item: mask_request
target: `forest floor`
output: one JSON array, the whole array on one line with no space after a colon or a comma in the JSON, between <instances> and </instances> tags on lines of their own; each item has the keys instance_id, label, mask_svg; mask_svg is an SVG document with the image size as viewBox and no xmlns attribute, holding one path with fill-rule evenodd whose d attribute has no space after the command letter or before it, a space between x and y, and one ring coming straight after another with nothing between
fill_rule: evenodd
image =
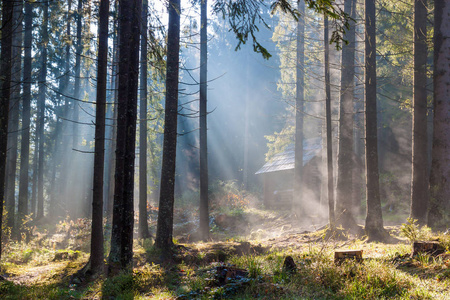
<instances>
[{"instance_id":1,"label":"forest floor","mask_svg":"<svg viewBox=\"0 0 450 300\"><path fill-rule=\"evenodd\" d=\"M323 221L310 216L307 221L288 210L275 211L258 208L241 207L240 209L212 209L211 242L195 242L196 222L194 213L183 209L176 212L176 222L174 230L178 246L169 262L161 262L161 253L153 247L152 240L135 240L134 272L120 274L113 278L106 278L102 275L87 279L74 276L88 261L90 221L83 219L75 221L60 221L56 226L38 225L32 228L33 236L28 243L11 241L5 244L0 265L0 299L243 299L450 299L450 236L411 224L385 227L396 240L396 244L369 243L366 238L345 233L338 238L328 235ZM441 255L421 254L411 257L413 238L439 241L445 250ZM363 262L347 260L337 265L334 260L334 252L338 249L363 250ZM294 267L290 268L284 265L287 256L293 257ZM155 211L150 210L151 226L155 225Z\"/></svg>"}]
</instances>

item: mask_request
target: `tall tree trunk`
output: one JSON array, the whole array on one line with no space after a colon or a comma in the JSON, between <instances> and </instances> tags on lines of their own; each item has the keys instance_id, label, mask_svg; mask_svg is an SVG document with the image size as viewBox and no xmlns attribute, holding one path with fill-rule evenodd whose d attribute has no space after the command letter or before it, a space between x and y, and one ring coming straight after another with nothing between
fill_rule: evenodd
<instances>
[{"instance_id":1,"label":"tall tree trunk","mask_svg":"<svg viewBox=\"0 0 450 300\"><path fill-rule=\"evenodd\" d=\"M337 224L341 225L345 228L353 228L357 225L352 212L352 198L348 196L352 194L353 181L352 178L352 173L354 169L353 158L353 133L354 117L353 112L354 88L355 66L355 23L351 25L345 36L349 44L343 44L342 49L341 79L340 98L339 140L338 149L338 169L336 206ZM345 0L344 5L344 12L355 18L356 14L356 0Z\"/></svg>"},{"instance_id":2,"label":"tall tree trunk","mask_svg":"<svg viewBox=\"0 0 450 300\"><path fill-rule=\"evenodd\" d=\"M414 78L413 105L412 168L411 201L411 210L410 217L418 220L419 224L425 225L426 223L429 194L428 185L429 184L428 171L427 138L427 93L426 88L427 74L426 70L427 58L427 30L426 26L427 20L427 15L426 0L415 0L414 23Z\"/></svg>"},{"instance_id":3,"label":"tall tree trunk","mask_svg":"<svg viewBox=\"0 0 450 300\"><path fill-rule=\"evenodd\" d=\"M304 91L304 51L305 17L305 4L302 0L298 0L298 10L300 14L297 25L297 41L296 43L297 47L296 80L296 94L295 117L295 148L294 187L294 202L293 206L299 209L303 199L302 195L303 191L303 127Z\"/></svg>"},{"instance_id":4,"label":"tall tree trunk","mask_svg":"<svg viewBox=\"0 0 450 300\"><path fill-rule=\"evenodd\" d=\"M74 87L73 114L72 118L73 124L73 141L72 143L75 150L78 147L79 139L78 125L77 123L79 119L79 103L76 101L81 99L81 67L82 43L82 18L83 0L78 0L78 4L76 17L77 17L76 41L75 52L76 50L75 77Z\"/></svg>"},{"instance_id":5,"label":"tall tree trunk","mask_svg":"<svg viewBox=\"0 0 450 300\"><path fill-rule=\"evenodd\" d=\"M325 71L324 69L325 79L326 109L326 129L327 135L327 170L328 194L329 216L329 225L331 230L334 230L335 226L335 221L334 208L335 204L334 197L334 187L333 185L334 179L333 175L332 140L331 108L330 70L329 59L329 40L328 17L324 15L324 42L325 46L324 53Z\"/></svg>"},{"instance_id":6,"label":"tall tree trunk","mask_svg":"<svg viewBox=\"0 0 450 300\"><path fill-rule=\"evenodd\" d=\"M20 178L19 189L18 212L19 222L21 222L28 213L28 198L29 176L30 143L31 106L32 59L32 24L33 18L32 5L29 1L25 1L25 21L24 44L24 55L23 78L23 96L22 119L21 157L20 164Z\"/></svg>"},{"instance_id":7,"label":"tall tree trunk","mask_svg":"<svg viewBox=\"0 0 450 300\"><path fill-rule=\"evenodd\" d=\"M11 86L10 111L9 123L8 128L9 132L8 137L7 171L6 198L6 205L8 213L8 218L7 225L12 228L15 234L15 213L16 205L15 201L16 179L18 150L19 116L20 107L21 77L22 67L21 63L23 34L22 28L23 14L23 2L20 1L14 5L13 14L13 23L12 52L12 63Z\"/></svg>"},{"instance_id":8,"label":"tall tree trunk","mask_svg":"<svg viewBox=\"0 0 450 300\"><path fill-rule=\"evenodd\" d=\"M106 152L108 162L105 169L106 182L105 187L105 199L106 203L104 208L106 213L107 220L107 224L112 224L112 221L114 186L115 154L117 126L117 104L116 106L118 79L117 71L118 53L118 19L117 21L118 4L116 0L114 3L114 12L113 16L114 20L113 25L113 48L112 63L110 83L111 89L109 107L108 111L111 119L109 123L110 125L109 135L110 134Z\"/></svg>"},{"instance_id":9,"label":"tall tree trunk","mask_svg":"<svg viewBox=\"0 0 450 300\"><path fill-rule=\"evenodd\" d=\"M70 78L72 73L70 61L71 53L70 55L71 41L71 29L72 13L71 8L72 4L72 0L68 0L66 18L66 36L67 40L65 46L64 76L62 78L61 90L64 97L64 101L63 118L61 131L62 139L62 146L60 160L60 175L58 181L57 187L60 199L59 200L59 204L64 212L68 207L67 190L66 186L70 184L69 180L70 165L71 161L70 160L71 146L69 133L69 129L72 124L69 125L68 120L70 119L71 109L71 102L73 101L70 96L73 95L70 88Z\"/></svg>"},{"instance_id":10,"label":"tall tree trunk","mask_svg":"<svg viewBox=\"0 0 450 300\"><path fill-rule=\"evenodd\" d=\"M209 206L208 183L208 165L207 142L207 22L207 0L201 0L201 19L200 42L200 111L199 109L200 117L200 227L201 239L205 241L209 239Z\"/></svg>"},{"instance_id":11,"label":"tall tree trunk","mask_svg":"<svg viewBox=\"0 0 450 300\"><path fill-rule=\"evenodd\" d=\"M46 85L47 63L47 49L49 40L48 33L48 23L49 5L49 1L47 0L43 4L43 21L42 30L41 53L41 66L39 78L38 112L37 136L39 136L38 153L38 167L37 212L36 218L40 219L44 217L44 157L45 155L44 148L45 134L44 136L45 116L45 104L47 87Z\"/></svg>"},{"instance_id":12,"label":"tall tree trunk","mask_svg":"<svg viewBox=\"0 0 450 300\"><path fill-rule=\"evenodd\" d=\"M109 6L109 0L101 0L99 10L98 39L99 44L98 49L97 89L96 94L96 114L95 137L95 149L94 160L93 183L92 219L90 269L95 272L100 272L103 266L103 262L104 258L103 253L104 249L103 242L103 192L105 136L106 100L107 70L108 40L108 28Z\"/></svg>"},{"instance_id":13,"label":"tall tree trunk","mask_svg":"<svg viewBox=\"0 0 450 300\"><path fill-rule=\"evenodd\" d=\"M370 240L383 240L385 237L385 232L383 228L383 223L380 196L379 183L378 155L377 142L377 113L376 80L376 39L375 35L376 30L375 21L375 0L365 0L365 121L366 143L366 174L367 196L367 211L365 229Z\"/></svg>"},{"instance_id":14,"label":"tall tree trunk","mask_svg":"<svg viewBox=\"0 0 450 300\"><path fill-rule=\"evenodd\" d=\"M147 46L148 0L143 0L142 19L141 44L141 51L140 92L140 137L139 144L140 148L139 155L139 237L142 239L148 238L150 235L147 218L147 97L148 93L147 88L147 74L148 70L147 53Z\"/></svg>"},{"instance_id":15,"label":"tall tree trunk","mask_svg":"<svg viewBox=\"0 0 450 300\"><path fill-rule=\"evenodd\" d=\"M159 248L168 251L173 244L173 220L174 198L175 176L177 136L178 98L179 53L180 29L180 17L181 11L180 0L169 0L168 4L169 20L167 47L166 78L165 120L161 177L159 206L156 237L155 245Z\"/></svg>"},{"instance_id":16,"label":"tall tree trunk","mask_svg":"<svg viewBox=\"0 0 450 300\"><path fill-rule=\"evenodd\" d=\"M7 149L8 127L8 117L10 97L11 77L12 40L13 1L4 1L2 7L2 23L0 56L1 60L0 65L0 74L2 75L0 78L0 240L1 242L2 230L2 226L3 206L5 195L6 158ZM2 250L0 241L0 259Z\"/></svg>"},{"instance_id":17,"label":"tall tree trunk","mask_svg":"<svg viewBox=\"0 0 450 300\"><path fill-rule=\"evenodd\" d=\"M137 105L137 99L139 64L139 44L142 0L120 0L119 5L119 67L118 100L117 140L116 155L115 186L113 216L113 221L109 259L108 274L113 275L122 269L132 270L134 211L133 207L134 177L134 170L136 131Z\"/></svg>"},{"instance_id":18,"label":"tall tree trunk","mask_svg":"<svg viewBox=\"0 0 450 300\"><path fill-rule=\"evenodd\" d=\"M450 209L450 203L449 199L450 191L450 122L449 114L450 108L450 96L448 88L450 84L450 69L448 62L450 59L450 41L447 37L450 33L450 1L435 1L434 47L434 110L433 133L432 160L430 179L430 209L428 217L428 225L433 228L439 229L448 226L448 216Z\"/></svg>"}]
</instances>

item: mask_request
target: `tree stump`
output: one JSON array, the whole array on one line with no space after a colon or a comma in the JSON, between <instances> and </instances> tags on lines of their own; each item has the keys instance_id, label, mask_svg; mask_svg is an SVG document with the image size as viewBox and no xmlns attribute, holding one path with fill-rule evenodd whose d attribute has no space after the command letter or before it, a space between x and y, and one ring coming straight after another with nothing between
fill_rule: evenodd
<instances>
[{"instance_id":1,"label":"tree stump","mask_svg":"<svg viewBox=\"0 0 450 300\"><path fill-rule=\"evenodd\" d=\"M412 257L420 253L425 253L433 255L437 255L441 254L445 252L445 249L437 242L426 242L420 241L422 242L414 242L413 245L413 250L411 256Z\"/></svg>"},{"instance_id":2,"label":"tree stump","mask_svg":"<svg viewBox=\"0 0 450 300\"><path fill-rule=\"evenodd\" d=\"M297 271L297 267L292 257L291 256L287 256L284 261L283 270L284 272L289 273L295 273Z\"/></svg>"},{"instance_id":3,"label":"tree stump","mask_svg":"<svg viewBox=\"0 0 450 300\"><path fill-rule=\"evenodd\" d=\"M335 253L335 259L334 257L335 264L339 264L348 259L352 259L358 262L361 262L362 260L362 250L336 250Z\"/></svg>"}]
</instances>

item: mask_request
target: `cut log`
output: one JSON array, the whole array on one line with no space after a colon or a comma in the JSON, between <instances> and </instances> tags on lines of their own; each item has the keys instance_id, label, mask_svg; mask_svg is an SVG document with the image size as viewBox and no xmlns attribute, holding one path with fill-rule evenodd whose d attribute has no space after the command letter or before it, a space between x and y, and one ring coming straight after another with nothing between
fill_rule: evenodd
<instances>
[{"instance_id":1,"label":"cut log","mask_svg":"<svg viewBox=\"0 0 450 300\"><path fill-rule=\"evenodd\" d=\"M411 256L412 257L420 253L425 253L433 255L438 255L444 253L445 251L444 247L437 242L426 242L420 241L422 242L414 242L413 245L413 250Z\"/></svg>"},{"instance_id":2,"label":"cut log","mask_svg":"<svg viewBox=\"0 0 450 300\"><path fill-rule=\"evenodd\" d=\"M339 264L343 261L347 259L352 259L358 262L361 262L362 260L362 250L336 250L335 253L335 264Z\"/></svg>"}]
</instances>

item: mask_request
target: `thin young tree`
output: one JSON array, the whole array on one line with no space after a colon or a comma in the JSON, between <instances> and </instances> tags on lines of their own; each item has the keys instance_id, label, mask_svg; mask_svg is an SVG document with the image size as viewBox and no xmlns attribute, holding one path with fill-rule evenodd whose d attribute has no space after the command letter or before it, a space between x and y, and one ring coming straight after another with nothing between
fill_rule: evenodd
<instances>
[{"instance_id":1,"label":"thin young tree","mask_svg":"<svg viewBox=\"0 0 450 300\"><path fill-rule=\"evenodd\" d=\"M303 0L298 0L298 9L300 16L298 19L297 28L297 38L296 43L297 47L296 70L296 91L295 114L295 155L294 178L294 206L298 208L302 201L303 163L303 125L304 93L304 63L305 65L304 48L305 22L305 4Z\"/></svg>"},{"instance_id":2,"label":"thin young tree","mask_svg":"<svg viewBox=\"0 0 450 300\"><path fill-rule=\"evenodd\" d=\"M24 32L24 53L23 76L22 120L22 130L20 162L19 198L18 199L18 219L20 223L28 213L28 199L29 177L30 136L31 112L31 93L32 71L32 30L33 16L32 5L29 1L25 1Z\"/></svg>"},{"instance_id":3,"label":"thin young tree","mask_svg":"<svg viewBox=\"0 0 450 300\"><path fill-rule=\"evenodd\" d=\"M7 149L8 125L8 117L10 97L11 77L12 42L12 29L13 7L14 1L4 1L2 8L2 24L0 54L1 61L0 64L0 89L0 229L2 228L3 205L5 196L6 157ZM2 254L1 242L0 243L0 259ZM0 230L0 241L1 241L2 231L4 230Z\"/></svg>"},{"instance_id":4,"label":"thin young tree","mask_svg":"<svg viewBox=\"0 0 450 300\"><path fill-rule=\"evenodd\" d=\"M80 100L81 94L81 61L83 45L82 44L82 18L83 0L78 0L78 3L76 15L76 33L75 56L76 54L75 63L75 71L74 92L74 98L72 108L72 119L73 123L72 125L73 133L73 137L72 146L75 150L77 148L79 141L78 123L79 115L79 104L76 100Z\"/></svg>"},{"instance_id":5,"label":"thin young tree","mask_svg":"<svg viewBox=\"0 0 450 300\"><path fill-rule=\"evenodd\" d=\"M353 134L354 116L353 111L355 67L355 25L353 22L344 37L348 42L348 44L344 43L342 47L341 80L340 95L339 139L338 150L338 169L336 195L336 214L337 223L348 229L354 228L356 224L352 211L352 197L348 196L352 194L353 180L352 181L353 164ZM356 0L345 0L344 5L344 12L350 15L354 18L356 14Z\"/></svg>"},{"instance_id":6,"label":"thin young tree","mask_svg":"<svg viewBox=\"0 0 450 300\"><path fill-rule=\"evenodd\" d=\"M419 224L426 224L427 211L429 195L429 189L427 144L427 93L426 89L427 75L427 15L426 0L415 0L414 5L414 61L413 106L412 159L411 206L410 218L418 220Z\"/></svg>"},{"instance_id":7,"label":"thin young tree","mask_svg":"<svg viewBox=\"0 0 450 300\"><path fill-rule=\"evenodd\" d=\"M137 100L139 69L139 51L140 29L142 0L119 0L119 47L118 107L116 157L114 194L113 220L111 238L111 248L109 256L108 276L114 275L121 270L132 270L134 210L133 206L134 184L134 169L137 113Z\"/></svg>"},{"instance_id":8,"label":"thin young tree","mask_svg":"<svg viewBox=\"0 0 450 300\"><path fill-rule=\"evenodd\" d=\"M201 19L200 42L200 122L200 227L201 239L205 241L209 238L209 206L208 183L208 165L207 142L207 22L207 0L201 0Z\"/></svg>"},{"instance_id":9,"label":"thin young tree","mask_svg":"<svg viewBox=\"0 0 450 300\"><path fill-rule=\"evenodd\" d=\"M45 153L44 149L45 135L44 131L45 121L45 105L47 89L46 79L47 75L47 62L48 58L47 54L47 50L49 39L48 31L49 17L49 1L47 0L42 3L43 7L43 21L41 35L41 62L39 78L38 110L37 136L39 140L38 145L38 162L37 195L37 211L36 218L40 219L44 217L44 167Z\"/></svg>"},{"instance_id":10,"label":"thin young tree","mask_svg":"<svg viewBox=\"0 0 450 300\"><path fill-rule=\"evenodd\" d=\"M173 219L174 197L177 132L178 102L178 90L180 35L180 17L181 11L180 0L169 0L168 5L169 21L167 43L166 80L165 119L163 151L160 190L159 209L158 213L157 228L155 246L165 251L169 251L173 243Z\"/></svg>"},{"instance_id":11,"label":"thin young tree","mask_svg":"<svg viewBox=\"0 0 450 300\"><path fill-rule=\"evenodd\" d=\"M324 52L324 64L325 84L326 106L326 118L327 152L327 193L329 212L329 224L330 230L334 230L335 226L335 211L334 192L334 188L333 181L334 183L333 172L333 160L332 155L333 151L332 142L332 135L331 112L331 88L330 73L329 50L329 38L328 17L324 14L324 43L325 47Z\"/></svg>"},{"instance_id":12,"label":"thin young tree","mask_svg":"<svg viewBox=\"0 0 450 300\"><path fill-rule=\"evenodd\" d=\"M71 35L72 9L72 0L67 0L66 25L66 37L64 49L64 74L61 79L61 92L64 96L63 120L61 128L62 136L62 148L61 152L65 155L61 155L59 160L60 168L60 174L57 185L61 196L65 188L69 184L69 168L70 162L67 158L71 150L70 135L69 137L68 131L70 127L68 121L70 119L72 98L72 93L70 89L70 78L72 75L70 58L71 60L71 46L72 40L70 39ZM63 210L67 208L67 198L62 196L59 202Z\"/></svg>"},{"instance_id":13,"label":"thin young tree","mask_svg":"<svg viewBox=\"0 0 450 300\"><path fill-rule=\"evenodd\" d=\"M91 247L90 254L90 270L96 273L102 271L104 258L103 251L104 251L103 238L103 193L105 137L106 101L107 71L108 41L108 27L109 5L109 0L101 0L99 10L98 39L98 49L97 62L98 60L97 75L96 108L95 135L95 146L94 163L93 186L92 213Z\"/></svg>"},{"instance_id":14,"label":"thin young tree","mask_svg":"<svg viewBox=\"0 0 450 300\"><path fill-rule=\"evenodd\" d=\"M385 230L384 232L381 205L379 183L378 152L377 145L377 122L376 65L376 27L375 18L376 14L375 5L375 0L365 0L365 127L366 149L366 160L367 212L365 226L365 230L370 240L383 240L386 236Z\"/></svg>"},{"instance_id":15,"label":"thin young tree","mask_svg":"<svg viewBox=\"0 0 450 300\"><path fill-rule=\"evenodd\" d=\"M450 84L450 67L448 63L450 59L450 42L448 38L450 31L450 1L435 1L434 45L434 108L433 131L432 160L430 179L430 209L428 217L428 225L433 228L439 229L448 226L448 213L450 209L448 198L450 194L450 121L448 112L450 111L450 94L448 88Z\"/></svg>"},{"instance_id":16,"label":"thin young tree","mask_svg":"<svg viewBox=\"0 0 450 300\"><path fill-rule=\"evenodd\" d=\"M147 58L147 42L148 36L147 32L148 28L148 0L143 0L142 19L140 65L140 106L139 147L140 148L139 153L139 226L138 228L139 238L143 239L151 237L150 235L147 218L147 99L148 95L147 82L148 63Z\"/></svg>"}]
</instances>

